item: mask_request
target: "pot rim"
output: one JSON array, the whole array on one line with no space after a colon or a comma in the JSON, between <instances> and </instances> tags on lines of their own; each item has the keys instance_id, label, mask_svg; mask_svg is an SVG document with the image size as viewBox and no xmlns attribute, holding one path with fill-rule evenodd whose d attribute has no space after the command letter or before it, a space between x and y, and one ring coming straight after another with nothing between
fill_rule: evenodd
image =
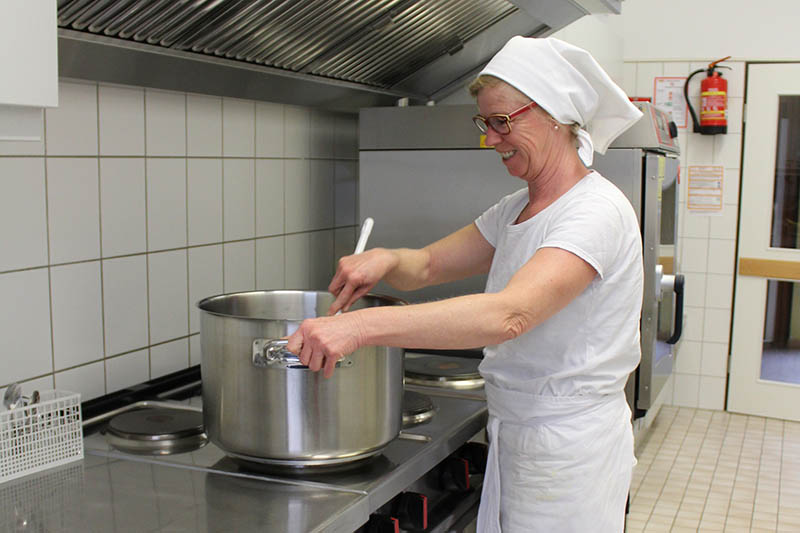
<instances>
[{"instance_id":1,"label":"pot rim","mask_svg":"<svg viewBox=\"0 0 800 533\"><path fill-rule=\"evenodd\" d=\"M201 312L216 316L230 318L258 321L263 321L263 318L212 311L204 308L202 306L218 299L239 295L254 294L293 294L297 295L306 293L331 294L327 291L313 290L289 289L280 289L278 290L262 290L240 291L229 293L222 293L206 297L198 301L195 305ZM382 294L372 293L368 293L360 298L370 297L386 301L393 305L408 305L407 301L393 296ZM269 319L279 321L296 322L300 320L286 319Z\"/></svg>"}]
</instances>

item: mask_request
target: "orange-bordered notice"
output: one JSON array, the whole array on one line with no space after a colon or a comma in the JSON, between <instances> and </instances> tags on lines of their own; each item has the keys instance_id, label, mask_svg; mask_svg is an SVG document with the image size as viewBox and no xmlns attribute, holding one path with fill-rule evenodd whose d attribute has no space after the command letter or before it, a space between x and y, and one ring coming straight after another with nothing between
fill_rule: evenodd
<instances>
[{"instance_id":1,"label":"orange-bordered notice","mask_svg":"<svg viewBox=\"0 0 800 533\"><path fill-rule=\"evenodd\" d=\"M712 165L693 165L688 167L688 187L687 208L689 212L700 214L721 214L723 203L723 193L724 167Z\"/></svg>"}]
</instances>

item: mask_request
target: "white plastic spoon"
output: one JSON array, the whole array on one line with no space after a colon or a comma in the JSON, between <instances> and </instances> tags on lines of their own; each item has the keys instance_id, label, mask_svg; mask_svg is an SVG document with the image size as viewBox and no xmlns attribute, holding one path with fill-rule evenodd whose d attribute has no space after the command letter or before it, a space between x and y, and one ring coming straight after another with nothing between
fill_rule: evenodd
<instances>
[{"instance_id":1,"label":"white plastic spoon","mask_svg":"<svg viewBox=\"0 0 800 533\"><path fill-rule=\"evenodd\" d=\"M361 228L359 237L355 248L354 255L362 253L365 249L367 241L371 233L374 224L374 220L370 217L367 217L364 221ZM342 312L341 308L340 310L336 312L334 316L339 316Z\"/></svg>"}]
</instances>

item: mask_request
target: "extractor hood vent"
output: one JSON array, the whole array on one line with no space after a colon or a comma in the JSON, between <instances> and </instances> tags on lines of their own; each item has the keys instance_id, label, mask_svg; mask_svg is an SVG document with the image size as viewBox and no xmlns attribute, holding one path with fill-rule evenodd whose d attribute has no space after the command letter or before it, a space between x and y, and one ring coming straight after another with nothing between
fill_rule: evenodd
<instances>
[{"instance_id":1,"label":"extractor hood vent","mask_svg":"<svg viewBox=\"0 0 800 533\"><path fill-rule=\"evenodd\" d=\"M58 25L62 28L170 49L271 67L291 72L356 83L377 88L389 89L421 68L439 58L458 51L472 38L519 10L507 0L214 0L58 0Z\"/></svg>"}]
</instances>

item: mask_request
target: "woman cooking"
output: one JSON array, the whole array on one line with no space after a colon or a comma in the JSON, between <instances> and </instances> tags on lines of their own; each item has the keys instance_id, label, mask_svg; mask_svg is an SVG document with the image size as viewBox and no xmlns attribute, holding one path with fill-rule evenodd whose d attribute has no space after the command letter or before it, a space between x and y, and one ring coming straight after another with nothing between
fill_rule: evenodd
<instances>
[{"instance_id":1,"label":"woman cooking","mask_svg":"<svg viewBox=\"0 0 800 533\"><path fill-rule=\"evenodd\" d=\"M624 195L601 175L588 169L594 149L603 153L611 141L639 118L640 113L587 52L559 40L513 37L469 86L481 112L473 119L510 173L528 186L500 200L473 223L422 249L376 249L341 259L329 289L337 297L328 313L346 309L382 279L397 289L409 290L489 272L485 293L408 306L370 308L334 316L305 320L286 346L312 369L332 374L336 360L366 344L451 349L486 346L480 372L484 378L488 404L490 449L478 520L479 531L620 532L624 526L624 512L634 460L630 412L624 394L625 382L640 360L639 325L643 276L639 227L635 213Z\"/></svg>"}]
</instances>

